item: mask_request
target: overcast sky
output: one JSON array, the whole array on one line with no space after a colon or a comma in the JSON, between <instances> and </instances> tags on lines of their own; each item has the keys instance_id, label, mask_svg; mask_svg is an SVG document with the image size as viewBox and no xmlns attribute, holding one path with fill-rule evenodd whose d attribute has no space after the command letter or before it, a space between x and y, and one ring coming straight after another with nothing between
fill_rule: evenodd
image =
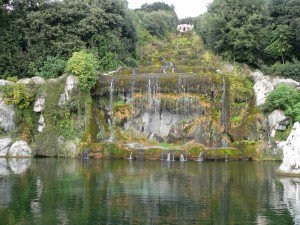
<instances>
[{"instance_id":1,"label":"overcast sky","mask_svg":"<svg viewBox=\"0 0 300 225\"><path fill-rule=\"evenodd\" d=\"M133 9L138 8L143 4L146 3L160 2L164 2L170 5L173 4L175 7L176 12L179 18L194 17L199 15L205 12L208 4L213 1L211 0L127 0L129 4L129 8Z\"/></svg>"}]
</instances>

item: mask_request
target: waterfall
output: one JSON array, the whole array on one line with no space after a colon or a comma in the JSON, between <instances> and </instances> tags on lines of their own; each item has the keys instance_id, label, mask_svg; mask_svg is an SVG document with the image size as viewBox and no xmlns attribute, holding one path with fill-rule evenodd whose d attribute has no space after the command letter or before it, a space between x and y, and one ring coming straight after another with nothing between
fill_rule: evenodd
<instances>
[{"instance_id":1,"label":"waterfall","mask_svg":"<svg viewBox=\"0 0 300 225\"><path fill-rule=\"evenodd\" d=\"M110 86L109 93L110 91L110 98L109 107L110 113L112 116L113 105L113 101L114 87L114 81L115 77L113 77L111 81Z\"/></svg>"},{"instance_id":2,"label":"waterfall","mask_svg":"<svg viewBox=\"0 0 300 225\"><path fill-rule=\"evenodd\" d=\"M132 154L133 154L131 151L129 159L130 160L134 159L133 158Z\"/></svg>"},{"instance_id":3,"label":"waterfall","mask_svg":"<svg viewBox=\"0 0 300 225\"><path fill-rule=\"evenodd\" d=\"M149 104L149 108L151 112L152 110L152 106L153 100L152 96L153 98L152 93L151 82L151 78L149 75L148 82L148 92Z\"/></svg>"},{"instance_id":4,"label":"waterfall","mask_svg":"<svg viewBox=\"0 0 300 225\"><path fill-rule=\"evenodd\" d=\"M182 90L182 81L181 74L179 74L177 84L178 94L181 94Z\"/></svg>"},{"instance_id":5,"label":"waterfall","mask_svg":"<svg viewBox=\"0 0 300 225\"><path fill-rule=\"evenodd\" d=\"M187 161L184 157L184 155L182 153L180 156L180 161Z\"/></svg>"},{"instance_id":6,"label":"waterfall","mask_svg":"<svg viewBox=\"0 0 300 225\"><path fill-rule=\"evenodd\" d=\"M203 156L203 152L200 152L199 156L197 160L199 162L200 162L204 161Z\"/></svg>"},{"instance_id":7,"label":"waterfall","mask_svg":"<svg viewBox=\"0 0 300 225\"><path fill-rule=\"evenodd\" d=\"M114 87L114 81L115 77L113 77L111 81L110 86L109 93L110 91L109 107L109 112L110 124L109 122L110 130L110 136L108 140L109 142L113 142L114 140L113 123L113 103Z\"/></svg>"},{"instance_id":8,"label":"waterfall","mask_svg":"<svg viewBox=\"0 0 300 225\"><path fill-rule=\"evenodd\" d=\"M166 161L171 161L171 153L168 153Z\"/></svg>"},{"instance_id":9,"label":"waterfall","mask_svg":"<svg viewBox=\"0 0 300 225\"><path fill-rule=\"evenodd\" d=\"M224 76L222 76L223 86L222 104L222 110L221 119L221 123L224 127L224 131L227 133L229 130L229 122L228 103L228 102L227 85L226 80Z\"/></svg>"}]
</instances>

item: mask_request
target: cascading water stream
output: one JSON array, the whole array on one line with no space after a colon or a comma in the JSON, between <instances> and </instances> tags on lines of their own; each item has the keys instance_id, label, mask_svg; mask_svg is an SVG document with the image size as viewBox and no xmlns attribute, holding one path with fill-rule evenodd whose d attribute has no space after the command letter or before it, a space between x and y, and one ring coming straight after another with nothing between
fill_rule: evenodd
<instances>
[{"instance_id":1,"label":"cascading water stream","mask_svg":"<svg viewBox=\"0 0 300 225\"><path fill-rule=\"evenodd\" d=\"M221 123L224 127L224 131L227 133L229 129L229 124L228 119L229 121L228 108L228 102L227 87L226 80L224 76L222 76L223 87L222 104L222 110L221 119Z\"/></svg>"},{"instance_id":2,"label":"cascading water stream","mask_svg":"<svg viewBox=\"0 0 300 225\"><path fill-rule=\"evenodd\" d=\"M184 157L184 155L182 153L180 156L180 161L187 161Z\"/></svg>"},{"instance_id":3,"label":"cascading water stream","mask_svg":"<svg viewBox=\"0 0 300 225\"><path fill-rule=\"evenodd\" d=\"M132 154L133 154L131 151L129 158L129 160L132 160L133 158Z\"/></svg>"},{"instance_id":4,"label":"cascading water stream","mask_svg":"<svg viewBox=\"0 0 300 225\"><path fill-rule=\"evenodd\" d=\"M114 87L114 83L115 77L113 77L111 81L110 86L109 93L110 91L109 107L109 112L110 124L109 122L110 130L110 136L108 140L109 142L113 142L114 140L113 122L113 103Z\"/></svg>"},{"instance_id":5,"label":"cascading water stream","mask_svg":"<svg viewBox=\"0 0 300 225\"><path fill-rule=\"evenodd\" d=\"M199 162L203 162L204 161L203 156L203 152L200 152L199 156L197 160Z\"/></svg>"},{"instance_id":6,"label":"cascading water stream","mask_svg":"<svg viewBox=\"0 0 300 225\"><path fill-rule=\"evenodd\" d=\"M171 161L171 153L168 153L166 161Z\"/></svg>"}]
</instances>

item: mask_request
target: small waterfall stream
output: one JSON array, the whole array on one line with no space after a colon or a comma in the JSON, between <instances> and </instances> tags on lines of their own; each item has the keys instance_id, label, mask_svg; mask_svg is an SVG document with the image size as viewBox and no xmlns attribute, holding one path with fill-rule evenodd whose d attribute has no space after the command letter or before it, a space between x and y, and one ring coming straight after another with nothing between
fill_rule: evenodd
<instances>
[{"instance_id":1,"label":"small waterfall stream","mask_svg":"<svg viewBox=\"0 0 300 225\"><path fill-rule=\"evenodd\" d=\"M224 127L224 132L227 133L228 133L229 129L229 119L228 104L228 100L227 85L226 80L224 75L222 75L223 88L222 103L221 121L221 123Z\"/></svg>"},{"instance_id":2,"label":"small waterfall stream","mask_svg":"<svg viewBox=\"0 0 300 225\"><path fill-rule=\"evenodd\" d=\"M203 152L200 152L198 159L195 161L202 162L204 161L203 156Z\"/></svg>"},{"instance_id":3,"label":"small waterfall stream","mask_svg":"<svg viewBox=\"0 0 300 225\"><path fill-rule=\"evenodd\" d=\"M113 123L113 104L114 88L114 83L115 77L113 77L111 81L109 91L110 95L109 104L109 116L110 120L109 124L110 128L110 136L108 140L109 142L113 142L114 140Z\"/></svg>"}]
</instances>

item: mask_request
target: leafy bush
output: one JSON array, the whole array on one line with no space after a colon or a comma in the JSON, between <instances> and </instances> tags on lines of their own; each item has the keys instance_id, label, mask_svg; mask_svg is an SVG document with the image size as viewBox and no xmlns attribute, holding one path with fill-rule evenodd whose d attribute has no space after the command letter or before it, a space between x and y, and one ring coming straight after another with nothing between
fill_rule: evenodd
<instances>
[{"instance_id":1,"label":"leafy bush","mask_svg":"<svg viewBox=\"0 0 300 225\"><path fill-rule=\"evenodd\" d=\"M66 72L71 73L79 77L79 85L81 90L87 92L94 86L98 78L96 72L96 68L97 62L93 55L94 54L88 53L87 52L83 50L78 52L74 52L72 56L68 61L67 63Z\"/></svg>"},{"instance_id":2,"label":"leafy bush","mask_svg":"<svg viewBox=\"0 0 300 225\"><path fill-rule=\"evenodd\" d=\"M20 109L24 109L28 107L33 101L34 100L33 96L34 96L30 89L24 84L15 84L13 85L8 85L3 87L3 94L4 100L6 104L11 104L15 105Z\"/></svg>"},{"instance_id":3,"label":"leafy bush","mask_svg":"<svg viewBox=\"0 0 300 225\"><path fill-rule=\"evenodd\" d=\"M286 113L287 115L292 117L294 121L299 121L300 123L300 102L299 102L293 106L286 111Z\"/></svg>"},{"instance_id":4,"label":"leafy bush","mask_svg":"<svg viewBox=\"0 0 300 225\"><path fill-rule=\"evenodd\" d=\"M268 111L272 111L276 109L284 110L285 111L292 107L299 102L300 102L300 94L296 89L289 85L283 84L281 84L267 96L266 102L264 106L265 110Z\"/></svg>"},{"instance_id":5,"label":"leafy bush","mask_svg":"<svg viewBox=\"0 0 300 225\"><path fill-rule=\"evenodd\" d=\"M300 80L300 63L296 61L296 62L293 63L289 62L284 63L286 64L277 63L269 67L267 66L263 66L262 69L264 73L273 76L278 76L290 78L297 80Z\"/></svg>"},{"instance_id":6,"label":"leafy bush","mask_svg":"<svg viewBox=\"0 0 300 225\"><path fill-rule=\"evenodd\" d=\"M64 71L66 66L66 62L64 59L57 57L48 56L46 61L45 61L43 65L36 74L37 75L42 77L46 79L55 78L63 74Z\"/></svg>"}]
</instances>

